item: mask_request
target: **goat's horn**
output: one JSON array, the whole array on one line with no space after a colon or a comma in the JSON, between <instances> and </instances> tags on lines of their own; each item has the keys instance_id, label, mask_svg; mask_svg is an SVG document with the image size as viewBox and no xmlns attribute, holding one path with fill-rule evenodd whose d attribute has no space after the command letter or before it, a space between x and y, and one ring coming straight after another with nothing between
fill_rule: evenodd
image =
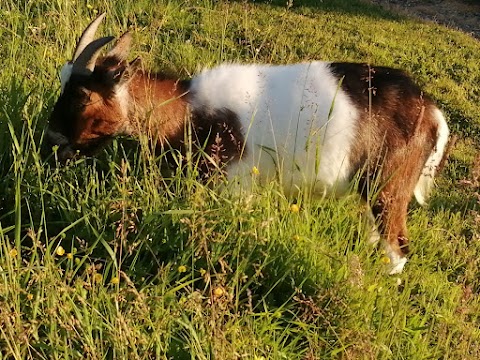
<instances>
[{"instance_id":1,"label":"goat's horn","mask_svg":"<svg viewBox=\"0 0 480 360\"><path fill-rule=\"evenodd\" d=\"M76 46L72 62L75 62L76 60L88 45L94 40L95 34L97 30L99 25L106 15L106 11L100 15L96 19L91 22L83 32Z\"/></svg>"},{"instance_id":2,"label":"goat's horn","mask_svg":"<svg viewBox=\"0 0 480 360\"><path fill-rule=\"evenodd\" d=\"M114 39L113 35L108 37L104 37L93 41L88 44L85 48L79 55L76 60L73 64L72 73L81 73L85 71L85 69L90 70L88 71L93 72L95 65L96 60L102 47Z\"/></svg>"},{"instance_id":3,"label":"goat's horn","mask_svg":"<svg viewBox=\"0 0 480 360\"><path fill-rule=\"evenodd\" d=\"M114 57L121 61L123 61L127 59L129 54L130 46L131 48L132 35L127 31L116 41L112 49L108 52L107 57Z\"/></svg>"}]
</instances>

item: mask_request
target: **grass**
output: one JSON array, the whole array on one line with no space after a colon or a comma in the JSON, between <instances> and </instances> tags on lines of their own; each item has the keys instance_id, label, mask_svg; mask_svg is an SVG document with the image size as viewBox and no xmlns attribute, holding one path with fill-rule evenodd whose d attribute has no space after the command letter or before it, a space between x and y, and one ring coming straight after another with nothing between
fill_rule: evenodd
<instances>
[{"instance_id":1,"label":"grass","mask_svg":"<svg viewBox=\"0 0 480 360\"><path fill-rule=\"evenodd\" d=\"M278 1L256 1L162 0L61 2L55 0L3 1L0 7L0 217L0 355L6 359L122 358L143 359L324 359L476 359L480 357L479 244L478 143L480 131L478 43L467 35L433 24L406 19L358 1ZM84 159L57 169L42 161L40 152L45 124L59 90L58 69L70 56L78 35L98 10L109 13L101 33L117 35L131 27L135 37L134 55L140 55L149 68L173 71L187 77L202 68L224 61L285 63L314 59L370 62L407 69L440 104L459 140L427 209L412 205L408 216L413 250L404 273L397 277L385 276L384 255L369 245L356 198L317 200L300 194L295 200L284 195L277 184L254 185L250 195L240 198L226 188L212 189L197 183L192 177L175 174L166 179L160 175L160 160L148 155L145 147L122 138L95 159Z\"/></svg>"}]
</instances>

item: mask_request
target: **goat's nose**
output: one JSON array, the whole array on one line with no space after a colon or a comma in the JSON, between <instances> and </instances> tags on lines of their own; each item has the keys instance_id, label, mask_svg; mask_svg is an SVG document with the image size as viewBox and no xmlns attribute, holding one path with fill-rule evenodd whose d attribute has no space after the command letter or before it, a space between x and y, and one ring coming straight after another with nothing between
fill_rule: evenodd
<instances>
[{"instance_id":1,"label":"goat's nose","mask_svg":"<svg viewBox=\"0 0 480 360\"><path fill-rule=\"evenodd\" d=\"M66 146L61 146L57 151L57 156L58 160L60 163L64 163L68 160L74 158L77 152L69 145L64 145Z\"/></svg>"}]
</instances>

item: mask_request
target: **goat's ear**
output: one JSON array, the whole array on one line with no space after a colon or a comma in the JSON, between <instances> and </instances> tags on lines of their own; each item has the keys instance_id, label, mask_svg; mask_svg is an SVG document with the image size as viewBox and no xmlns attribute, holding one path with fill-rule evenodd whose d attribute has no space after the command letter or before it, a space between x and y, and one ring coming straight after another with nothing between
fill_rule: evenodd
<instances>
[{"instance_id":1,"label":"goat's ear","mask_svg":"<svg viewBox=\"0 0 480 360\"><path fill-rule=\"evenodd\" d=\"M115 43L111 50L108 53L106 57L109 58L114 58L121 62L126 60L128 57L131 45L132 40L132 36L129 32L125 32Z\"/></svg>"},{"instance_id":2,"label":"goat's ear","mask_svg":"<svg viewBox=\"0 0 480 360\"><path fill-rule=\"evenodd\" d=\"M122 61L115 66L108 69L106 76L108 82L112 85L122 84L122 83L126 82L130 78L128 70L128 65L129 64L124 61Z\"/></svg>"},{"instance_id":3,"label":"goat's ear","mask_svg":"<svg viewBox=\"0 0 480 360\"><path fill-rule=\"evenodd\" d=\"M139 62L135 61L128 63L126 61L122 61L122 62L113 67L109 67L106 74L106 79L109 84L114 85L120 85L129 82L137 71L138 69Z\"/></svg>"},{"instance_id":4,"label":"goat's ear","mask_svg":"<svg viewBox=\"0 0 480 360\"><path fill-rule=\"evenodd\" d=\"M129 63L129 73L133 74L134 73L137 71L142 69L143 65L141 60L140 57L137 57Z\"/></svg>"},{"instance_id":5,"label":"goat's ear","mask_svg":"<svg viewBox=\"0 0 480 360\"><path fill-rule=\"evenodd\" d=\"M114 67L109 69L108 74L109 79L112 84L123 84L131 80L133 76L137 71L141 69L142 63L139 57L138 57L129 63L123 61Z\"/></svg>"}]
</instances>

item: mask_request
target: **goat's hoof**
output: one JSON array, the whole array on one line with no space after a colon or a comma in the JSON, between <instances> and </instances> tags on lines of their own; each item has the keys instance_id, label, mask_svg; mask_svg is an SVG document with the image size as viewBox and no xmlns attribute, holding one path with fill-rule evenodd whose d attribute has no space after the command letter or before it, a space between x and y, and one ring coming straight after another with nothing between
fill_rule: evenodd
<instances>
[{"instance_id":1,"label":"goat's hoof","mask_svg":"<svg viewBox=\"0 0 480 360\"><path fill-rule=\"evenodd\" d=\"M395 256L395 259L391 259L388 270L389 275L391 275L398 274L402 272L405 265L407 261L407 258L405 257L399 257Z\"/></svg>"}]
</instances>

